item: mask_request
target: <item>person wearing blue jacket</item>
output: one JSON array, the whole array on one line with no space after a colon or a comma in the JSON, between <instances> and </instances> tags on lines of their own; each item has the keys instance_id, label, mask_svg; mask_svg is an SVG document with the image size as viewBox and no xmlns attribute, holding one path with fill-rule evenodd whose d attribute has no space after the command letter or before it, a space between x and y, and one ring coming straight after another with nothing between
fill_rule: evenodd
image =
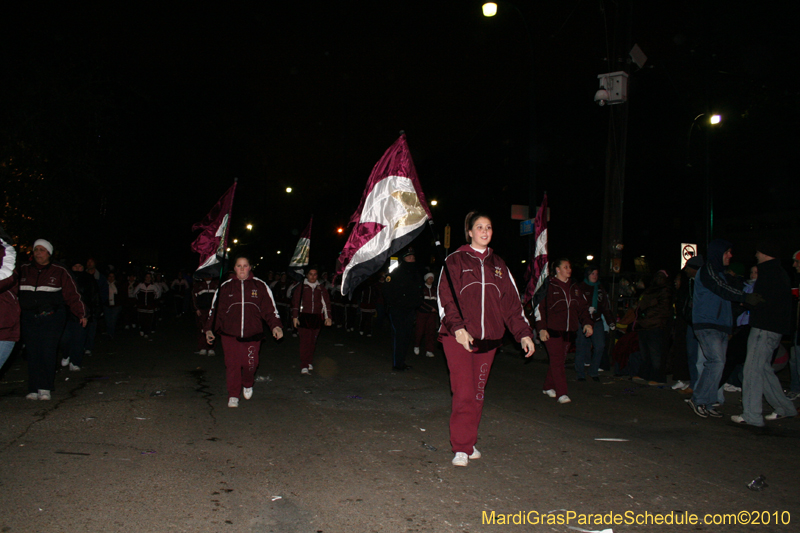
<instances>
[{"instance_id":1,"label":"person wearing blue jacket","mask_svg":"<svg viewBox=\"0 0 800 533\"><path fill-rule=\"evenodd\" d=\"M705 360L702 373L688 403L695 413L702 418L721 418L722 414L712 406L716 402L720 379L724 368L728 337L732 333L733 317L731 302L743 302L752 306L764 300L757 294L747 294L728 283L724 271L729 266L732 255L732 243L722 239L714 239L708 246L707 261L698 271L695 280L692 319L694 332Z\"/></svg>"}]
</instances>

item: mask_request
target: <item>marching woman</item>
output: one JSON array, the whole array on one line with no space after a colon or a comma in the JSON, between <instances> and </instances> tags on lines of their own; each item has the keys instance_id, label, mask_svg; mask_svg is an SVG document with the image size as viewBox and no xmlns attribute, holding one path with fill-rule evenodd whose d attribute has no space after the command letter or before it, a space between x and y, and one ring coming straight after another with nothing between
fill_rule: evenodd
<instances>
[{"instance_id":1,"label":"marching woman","mask_svg":"<svg viewBox=\"0 0 800 533\"><path fill-rule=\"evenodd\" d=\"M147 338L154 333L155 327L154 315L155 315L158 300L161 296L161 286L153 282L153 277L151 273L147 273L141 283L135 288L134 292L137 302L138 319L140 330L140 336Z\"/></svg>"},{"instance_id":2,"label":"marching woman","mask_svg":"<svg viewBox=\"0 0 800 533\"><path fill-rule=\"evenodd\" d=\"M453 466L467 466L470 459L477 459L482 456L475 446L483 407L484 391L496 350L500 346L506 327L522 346L528 358L534 353L533 333L521 307L519 293L506 265L488 246L492 237L491 219L485 214L473 211L468 214L465 221L466 244L447 257L440 278L438 289L438 309L442 321L439 333L449 368L452 394L452 411L450 419L450 440L455 457L452 461Z\"/></svg>"},{"instance_id":3,"label":"marching woman","mask_svg":"<svg viewBox=\"0 0 800 533\"><path fill-rule=\"evenodd\" d=\"M313 368L313 357L318 336L323 324L327 326L332 326L331 311L331 304L328 292L317 279L318 271L315 267L310 267L302 285L294 289L292 300L292 314L293 324L299 333L300 343L301 373L307 375Z\"/></svg>"},{"instance_id":4,"label":"marching woman","mask_svg":"<svg viewBox=\"0 0 800 533\"><path fill-rule=\"evenodd\" d=\"M241 256L236 259L233 276L221 284L214 297L205 328L205 333L208 344L213 344L216 333L220 334L226 368L226 379L228 395L228 407L238 407L240 393L248 400L252 397L255 372L259 363L259 354L264 332L263 322L267 322L275 339L281 339L283 335L280 318L275 306L275 302L271 291L266 283L252 274L250 260L246 257Z\"/></svg>"},{"instance_id":5,"label":"marching woman","mask_svg":"<svg viewBox=\"0 0 800 533\"><path fill-rule=\"evenodd\" d=\"M545 343L549 357L549 366L544 386L543 393L563 404L571 401L567 394L565 367L566 355L570 346L576 339L578 329L583 323L583 333L587 338L593 335L593 322L586 297L582 289L571 277L571 265L568 259L562 258L555 262L555 276L551 277L545 295L536 308L536 325L541 341Z\"/></svg>"}]
</instances>

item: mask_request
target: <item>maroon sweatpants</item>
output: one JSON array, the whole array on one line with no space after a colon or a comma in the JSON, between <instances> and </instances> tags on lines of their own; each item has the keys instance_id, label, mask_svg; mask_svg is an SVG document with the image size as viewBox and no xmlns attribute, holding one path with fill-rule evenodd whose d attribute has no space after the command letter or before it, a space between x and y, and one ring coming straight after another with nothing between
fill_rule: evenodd
<instances>
[{"instance_id":1,"label":"maroon sweatpants","mask_svg":"<svg viewBox=\"0 0 800 533\"><path fill-rule=\"evenodd\" d=\"M313 363L313 357L315 350L316 344L320 329L313 329L298 327L298 333L300 341L300 350L301 368L308 368L309 365Z\"/></svg>"},{"instance_id":2,"label":"maroon sweatpants","mask_svg":"<svg viewBox=\"0 0 800 533\"><path fill-rule=\"evenodd\" d=\"M477 438L478 429L482 414L484 395L484 391L496 350L485 353L471 353L467 351L451 336L442 336L442 342L450 373L451 390L453 395L452 400L452 410L450 420L450 439L453 453L461 452L472 454Z\"/></svg>"},{"instance_id":3,"label":"maroon sweatpants","mask_svg":"<svg viewBox=\"0 0 800 533\"><path fill-rule=\"evenodd\" d=\"M437 338L437 317L436 313L429 313L417 312L416 317L416 326L414 347L422 347L421 343L424 337L425 342L424 349L427 352L433 352L435 347L435 342Z\"/></svg>"},{"instance_id":4,"label":"maroon sweatpants","mask_svg":"<svg viewBox=\"0 0 800 533\"><path fill-rule=\"evenodd\" d=\"M546 348L549 356L549 365L544 385L543 390L555 389L557 398L567 394L567 384L565 370L565 361L567 352L571 344L567 339L551 337L545 343Z\"/></svg>"},{"instance_id":5,"label":"maroon sweatpants","mask_svg":"<svg viewBox=\"0 0 800 533\"><path fill-rule=\"evenodd\" d=\"M241 342L234 337L226 336L220 336L224 354L224 360L226 367L226 378L228 397L239 397L242 391L242 387L253 388L254 378L259 362L260 341Z\"/></svg>"}]
</instances>

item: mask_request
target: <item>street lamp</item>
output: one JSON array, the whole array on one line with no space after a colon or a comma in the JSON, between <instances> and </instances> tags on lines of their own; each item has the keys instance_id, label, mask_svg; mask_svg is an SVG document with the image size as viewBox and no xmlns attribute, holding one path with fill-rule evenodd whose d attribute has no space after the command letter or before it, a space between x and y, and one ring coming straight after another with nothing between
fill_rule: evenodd
<instances>
[{"instance_id":1,"label":"street lamp","mask_svg":"<svg viewBox=\"0 0 800 533\"><path fill-rule=\"evenodd\" d=\"M432 200L430 203L431 206L436 206L438 205L438 201L436 200Z\"/></svg>"},{"instance_id":2,"label":"street lamp","mask_svg":"<svg viewBox=\"0 0 800 533\"><path fill-rule=\"evenodd\" d=\"M483 4L482 9L483 15L486 17L494 17L497 13L497 4L493 2L487 2Z\"/></svg>"},{"instance_id":3,"label":"street lamp","mask_svg":"<svg viewBox=\"0 0 800 533\"><path fill-rule=\"evenodd\" d=\"M246 227L247 230L252 231L253 227L253 225L251 224L247 224Z\"/></svg>"},{"instance_id":4,"label":"street lamp","mask_svg":"<svg viewBox=\"0 0 800 533\"><path fill-rule=\"evenodd\" d=\"M709 135L707 129L705 135L705 219L705 243L707 247L713 236L713 202L710 171ZM692 131L700 118L706 116L706 113L700 113L695 117L690 126L687 135L686 164L687 169L692 167L690 153ZM721 123L721 115L714 114L709 117L708 122L709 125L717 125Z\"/></svg>"},{"instance_id":5,"label":"street lamp","mask_svg":"<svg viewBox=\"0 0 800 533\"><path fill-rule=\"evenodd\" d=\"M286 187L285 191L287 192L285 193L292 193L293 190L292 187Z\"/></svg>"},{"instance_id":6,"label":"street lamp","mask_svg":"<svg viewBox=\"0 0 800 533\"><path fill-rule=\"evenodd\" d=\"M586 257L587 261L592 261L594 260L594 256L592 255L587 255Z\"/></svg>"}]
</instances>

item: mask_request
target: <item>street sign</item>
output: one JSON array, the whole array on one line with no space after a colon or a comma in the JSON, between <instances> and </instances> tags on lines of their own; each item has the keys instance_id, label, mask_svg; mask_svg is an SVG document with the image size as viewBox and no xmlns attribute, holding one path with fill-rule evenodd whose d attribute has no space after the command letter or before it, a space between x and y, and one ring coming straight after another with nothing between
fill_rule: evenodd
<instances>
[{"instance_id":1,"label":"street sign","mask_svg":"<svg viewBox=\"0 0 800 533\"><path fill-rule=\"evenodd\" d=\"M687 261L694 256L698 255L698 248L697 244L687 243L681 243L681 271L685 266Z\"/></svg>"},{"instance_id":2,"label":"street sign","mask_svg":"<svg viewBox=\"0 0 800 533\"><path fill-rule=\"evenodd\" d=\"M451 229L449 225L450 224L447 224L444 229L444 246L445 250L450 248L451 240Z\"/></svg>"},{"instance_id":3,"label":"street sign","mask_svg":"<svg viewBox=\"0 0 800 533\"><path fill-rule=\"evenodd\" d=\"M534 233L534 219L527 219L529 220L524 220L520 222L520 235L523 236L530 235Z\"/></svg>"}]
</instances>

